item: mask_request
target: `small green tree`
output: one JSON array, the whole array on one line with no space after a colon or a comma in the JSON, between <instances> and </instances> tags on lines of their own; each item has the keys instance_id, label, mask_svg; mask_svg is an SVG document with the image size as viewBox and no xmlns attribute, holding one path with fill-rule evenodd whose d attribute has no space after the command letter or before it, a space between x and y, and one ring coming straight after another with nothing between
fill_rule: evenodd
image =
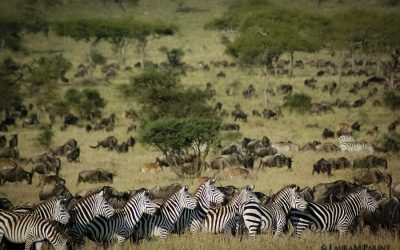
<instances>
[{"instance_id":1,"label":"small green tree","mask_svg":"<svg viewBox=\"0 0 400 250\"><path fill-rule=\"evenodd\" d=\"M20 49L21 37L21 31L23 30L23 26L20 20L14 18L6 17L0 17L0 50L7 48L11 49L11 50L15 51Z\"/></svg>"},{"instance_id":2,"label":"small green tree","mask_svg":"<svg viewBox=\"0 0 400 250\"><path fill-rule=\"evenodd\" d=\"M312 101L311 97L305 94L295 94L290 96L289 96L285 104L284 105L289 108L290 112L294 111L303 114L310 111L311 105L311 101Z\"/></svg>"},{"instance_id":3,"label":"small green tree","mask_svg":"<svg viewBox=\"0 0 400 250\"><path fill-rule=\"evenodd\" d=\"M390 109L390 110L395 111L400 109L400 95L397 95L393 92L385 92L383 100L384 105Z\"/></svg>"},{"instance_id":4,"label":"small green tree","mask_svg":"<svg viewBox=\"0 0 400 250\"><path fill-rule=\"evenodd\" d=\"M66 106L73 108L80 116L84 117L89 114L93 113L96 116L100 116L103 110L106 105L106 101L101 96L98 90L94 89L84 89L81 92L73 88L67 90L64 96ZM66 110L62 110L63 112Z\"/></svg>"},{"instance_id":5,"label":"small green tree","mask_svg":"<svg viewBox=\"0 0 400 250\"><path fill-rule=\"evenodd\" d=\"M40 132L37 138L38 143L43 146L47 148L49 148L52 143L52 140L54 136L54 134L52 130L51 126L44 126L44 127L40 129Z\"/></svg>"},{"instance_id":6,"label":"small green tree","mask_svg":"<svg viewBox=\"0 0 400 250\"><path fill-rule=\"evenodd\" d=\"M182 49L178 48L179 49L174 49L168 50L167 49L166 54L169 64L173 67L178 67L182 65L182 59L184 55L184 51Z\"/></svg>"},{"instance_id":7,"label":"small green tree","mask_svg":"<svg viewBox=\"0 0 400 250\"><path fill-rule=\"evenodd\" d=\"M16 77L13 71L8 69L2 64L0 67L0 112L11 110L11 108L15 107L15 105L22 103L23 98L21 90L21 86L20 82L16 80Z\"/></svg>"}]
</instances>

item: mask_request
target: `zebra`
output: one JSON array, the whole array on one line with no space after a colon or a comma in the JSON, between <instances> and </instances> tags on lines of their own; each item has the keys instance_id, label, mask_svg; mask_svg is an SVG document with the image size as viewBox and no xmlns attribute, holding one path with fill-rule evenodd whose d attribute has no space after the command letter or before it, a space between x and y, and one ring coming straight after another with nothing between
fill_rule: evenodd
<instances>
[{"instance_id":1,"label":"zebra","mask_svg":"<svg viewBox=\"0 0 400 250\"><path fill-rule=\"evenodd\" d=\"M115 210L111 206L106 200L104 196L109 192L109 187L105 186L100 192L92 194L80 200L69 210L71 217L71 226L67 230L74 244L83 244L83 239L86 228L89 223L97 216L102 216L108 219L115 214Z\"/></svg>"},{"instance_id":2,"label":"zebra","mask_svg":"<svg viewBox=\"0 0 400 250\"><path fill-rule=\"evenodd\" d=\"M244 204L251 201L256 202L261 202L259 200L253 192L254 186L247 186L240 191L240 192L228 205L221 207L211 208L208 213L204 224L201 231L217 234L217 233L232 232L236 231L237 212L239 212L239 208Z\"/></svg>"},{"instance_id":3,"label":"zebra","mask_svg":"<svg viewBox=\"0 0 400 250\"><path fill-rule=\"evenodd\" d=\"M349 135L343 135L338 138L339 143L339 147L342 152L348 151L350 152L354 152L367 151L371 153L375 152L373 147L370 143L364 142L359 142L353 137Z\"/></svg>"},{"instance_id":4,"label":"zebra","mask_svg":"<svg viewBox=\"0 0 400 250\"><path fill-rule=\"evenodd\" d=\"M308 202L308 209L305 211L300 211L296 209L292 209L289 213L289 218L294 228L294 234L299 237L306 227L315 232L332 231L339 231L341 236L345 235L356 218L362 209L366 209L372 212L377 208L377 201L369 194L365 188L361 188L347 195L342 202L320 204L312 202Z\"/></svg>"},{"instance_id":5,"label":"zebra","mask_svg":"<svg viewBox=\"0 0 400 250\"><path fill-rule=\"evenodd\" d=\"M357 141L353 136L349 135L341 135L338 139L339 145L343 143L353 142L357 142Z\"/></svg>"},{"instance_id":6,"label":"zebra","mask_svg":"<svg viewBox=\"0 0 400 250\"><path fill-rule=\"evenodd\" d=\"M279 142L281 143L272 144L271 147L275 149L277 153L277 154L281 154L286 153L290 151L296 151L296 152L300 150L300 147L297 145L291 142Z\"/></svg>"},{"instance_id":7,"label":"zebra","mask_svg":"<svg viewBox=\"0 0 400 250\"><path fill-rule=\"evenodd\" d=\"M160 210L161 215L155 216L142 216L142 218L139 222L136 227L136 240L139 240L143 238L150 238L156 236L160 236L161 240L166 240L170 232L172 232L176 223L184 208L193 209L197 206L196 199L191 196L188 191L188 186L184 186L178 191L169 198L166 202L161 205Z\"/></svg>"},{"instance_id":8,"label":"zebra","mask_svg":"<svg viewBox=\"0 0 400 250\"><path fill-rule=\"evenodd\" d=\"M35 244L36 249L41 249L42 241L47 240L51 243L56 250L66 250L68 238L55 224L48 220L43 219L36 214L26 213L19 213L0 210L0 242L4 236L8 240L15 243L25 243L25 250L30 250L32 245Z\"/></svg>"},{"instance_id":9,"label":"zebra","mask_svg":"<svg viewBox=\"0 0 400 250\"><path fill-rule=\"evenodd\" d=\"M184 209L178 221L175 225L175 232L179 233L183 233L186 228L188 228L192 234L195 232L200 230L203 224L211 205L211 202L218 204L222 203L224 198L224 194L215 187L216 179L209 179L199 186L195 194L195 198L197 199L198 203L198 208L193 210L194 209Z\"/></svg>"},{"instance_id":10,"label":"zebra","mask_svg":"<svg viewBox=\"0 0 400 250\"><path fill-rule=\"evenodd\" d=\"M242 214L244 224L248 230L249 234L249 237L254 237L257 232L263 232L269 230L275 230L275 237L281 236L281 235L287 224L287 216L290 209L293 208L301 210L305 210L307 206L307 202L299 195L299 187L295 186L290 186L284 188L277 192L277 194L272 197L272 202L266 205L262 205L255 202L249 202L243 205L238 214Z\"/></svg>"},{"instance_id":11,"label":"zebra","mask_svg":"<svg viewBox=\"0 0 400 250\"><path fill-rule=\"evenodd\" d=\"M143 191L138 193L130 198L125 206L121 209L116 210L115 215L108 219L101 217L95 218L87 227L86 234L90 239L99 243L103 243L104 248L107 248L113 238L117 238L118 243L122 243L131 236L136 225L139 221L144 213L151 215L154 215L158 207L150 198L150 194L148 190Z\"/></svg>"},{"instance_id":12,"label":"zebra","mask_svg":"<svg viewBox=\"0 0 400 250\"><path fill-rule=\"evenodd\" d=\"M67 208L67 199L62 197L58 198L53 198L39 204L33 207L18 207L13 210L13 212L34 214L44 219L54 220L64 225L68 223L70 219L70 215Z\"/></svg>"}]
</instances>

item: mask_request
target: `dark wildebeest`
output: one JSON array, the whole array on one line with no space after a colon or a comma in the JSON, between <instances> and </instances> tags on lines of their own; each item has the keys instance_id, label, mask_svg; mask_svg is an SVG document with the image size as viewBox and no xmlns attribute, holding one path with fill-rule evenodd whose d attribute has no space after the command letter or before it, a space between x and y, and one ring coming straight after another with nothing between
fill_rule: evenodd
<instances>
[{"instance_id":1,"label":"dark wildebeest","mask_svg":"<svg viewBox=\"0 0 400 250\"><path fill-rule=\"evenodd\" d=\"M340 148L336 145L332 143L323 143L325 144L316 145L315 147L315 151L318 152L336 152L340 151Z\"/></svg>"},{"instance_id":2,"label":"dark wildebeest","mask_svg":"<svg viewBox=\"0 0 400 250\"><path fill-rule=\"evenodd\" d=\"M10 210L14 209L14 206L13 205L8 199L4 198L0 198L0 210L12 211Z\"/></svg>"},{"instance_id":3,"label":"dark wildebeest","mask_svg":"<svg viewBox=\"0 0 400 250\"><path fill-rule=\"evenodd\" d=\"M300 151L314 151L316 150L316 146L321 144L321 142L314 140L313 142L309 142L305 144L301 149L300 147Z\"/></svg>"},{"instance_id":4,"label":"dark wildebeest","mask_svg":"<svg viewBox=\"0 0 400 250\"><path fill-rule=\"evenodd\" d=\"M333 130L328 128L324 128L322 135L324 139L333 138L334 138L334 136L335 134Z\"/></svg>"},{"instance_id":5,"label":"dark wildebeest","mask_svg":"<svg viewBox=\"0 0 400 250\"><path fill-rule=\"evenodd\" d=\"M377 184L382 182L387 183L388 187L390 187L392 180L392 178L390 174L385 174L378 170L374 170L372 171L362 172L357 174L354 178L355 183L362 185L364 185Z\"/></svg>"},{"instance_id":6,"label":"dark wildebeest","mask_svg":"<svg viewBox=\"0 0 400 250\"><path fill-rule=\"evenodd\" d=\"M267 147L263 147L257 148L254 150L254 154L258 157L264 157L268 155L273 155L277 154L277 152L276 148L269 146Z\"/></svg>"},{"instance_id":7,"label":"dark wildebeest","mask_svg":"<svg viewBox=\"0 0 400 250\"><path fill-rule=\"evenodd\" d=\"M361 123L360 125L358 121L357 121L355 122L351 125L351 128L356 131L360 131Z\"/></svg>"},{"instance_id":8,"label":"dark wildebeest","mask_svg":"<svg viewBox=\"0 0 400 250\"><path fill-rule=\"evenodd\" d=\"M384 167L386 170L388 166L387 164L387 160L383 158L379 158L373 155L369 155L363 158L355 159L353 163L353 168L365 168Z\"/></svg>"},{"instance_id":9,"label":"dark wildebeest","mask_svg":"<svg viewBox=\"0 0 400 250\"><path fill-rule=\"evenodd\" d=\"M78 147L74 149L73 150L68 152L66 156L68 162L77 162L78 158L79 160L80 152L80 148Z\"/></svg>"},{"instance_id":10,"label":"dark wildebeest","mask_svg":"<svg viewBox=\"0 0 400 250\"><path fill-rule=\"evenodd\" d=\"M182 185L177 183L176 183L165 186L157 186L149 191L153 199L164 200L164 201L168 199L171 195L175 193L182 188Z\"/></svg>"},{"instance_id":11,"label":"dark wildebeest","mask_svg":"<svg viewBox=\"0 0 400 250\"><path fill-rule=\"evenodd\" d=\"M370 212L365 210L361 212L360 216L358 219L358 223L361 227L367 225L373 233L377 233L379 228L388 229L386 230L391 230L395 229L396 225L400 225L400 205L399 200L395 197L390 198L384 198L378 201L378 208L374 212Z\"/></svg>"},{"instance_id":12,"label":"dark wildebeest","mask_svg":"<svg viewBox=\"0 0 400 250\"><path fill-rule=\"evenodd\" d=\"M32 178L35 172L39 174L39 181L38 186L40 186L43 182L44 175L47 174L53 173L54 174L57 176L59 175L60 166L58 165L53 165L51 162L48 161L44 162L37 163L31 168Z\"/></svg>"},{"instance_id":13,"label":"dark wildebeest","mask_svg":"<svg viewBox=\"0 0 400 250\"><path fill-rule=\"evenodd\" d=\"M234 198L238 191L238 188L235 187L231 185L227 186L221 186L216 188L224 194L224 200L221 204L221 205L225 205L227 204Z\"/></svg>"},{"instance_id":14,"label":"dark wildebeest","mask_svg":"<svg viewBox=\"0 0 400 250\"><path fill-rule=\"evenodd\" d=\"M276 111L269 109L264 108L264 110L262 112L263 118L268 119L272 119L270 118L276 119L280 116L282 116L282 114L280 110L279 109Z\"/></svg>"},{"instance_id":15,"label":"dark wildebeest","mask_svg":"<svg viewBox=\"0 0 400 250\"><path fill-rule=\"evenodd\" d=\"M112 150L116 148L118 145L118 141L114 136L110 136L102 140L98 141L97 145L95 146L89 146L92 148L96 148L101 147L108 148L108 150Z\"/></svg>"},{"instance_id":16,"label":"dark wildebeest","mask_svg":"<svg viewBox=\"0 0 400 250\"><path fill-rule=\"evenodd\" d=\"M67 198L72 198L73 196L68 189L63 183L57 183L59 184L50 183L52 184L44 185L43 188L39 194L39 199L42 200L46 200L55 197L59 197L61 196Z\"/></svg>"},{"instance_id":17,"label":"dark wildebeest","mask_svg":"<svg viewBox=\"0 0 400 250\"><path fill-rule=\"evenodd\" d=\"M222 124L221 126L221 130L229 131L234 130L239 131L240 129L240 125L236 124Z\"/></svg>"},{"instance_id":18,"label":"dark wildebeest","mask_svg":"<svg viewBox=\"0 0 400 250\"><path fill-rule=\"evenodd\" d=\"M137 129L137 125L135 124L131 124L127 129L127 133L130 133L131 131L135 131L136 133Z\"/></svg>"},{"instance_id":19,"label":"dark wildebeest","mask_svg":"<svg viewBox=\"0 0 400 250\"><path fill-rule=\"evenodd\" d=\"M239 109L236 109L231 112L233 113L231 113L234 118L235 122L239 119L240 120L244 122L247 122L247 114L243 112L243 111Z\"/></svg>"},{"instance_id":20,"label":"dark wildebeest","mask_svg":"<svg viewBox=\"0 0 400 250\"><path fill-rule=\"evenodd\" d=\"M265 166L270 167L280 167L287 166L288 169L291 169L292 162L292 158L284 156L285 155L279 154L275 154L277 155L270 156L266 156L261 159L260 158L260 162L258 170L259 170L265 167Z\"/></svg>"},{"instance_id":21,"label":"dark wildebeest","mask_svg":"<svg viewBox=\"0 0 400 250\"><path fill-rule=\"evenodd\" d=\"M343 157L341 157L337 159L333 158L328 159L327 161L333 165L331 166L335 169L342 169L351 167L351 163L350 162L347 158Z\"/></svg>"},{"instance_id":22,"label":"dark wildebeest","mask_svg":"<svg viewBox=\"0 0 400 250\"><path fill-rule=\"evenodd\" d=\"M210 166L211 169L220 170L224 169L226 167L230 166L229 162L223 157L221 156L216 158L212 160L211 159Z\"/></svg>"},{"instance_id":23,"label":"dark wildebeest","mask_svg":"<svg viewBox=\"0 0 400 250\"><path fill-rule=\"evenodd\" d=\"M221 152L222 155L227 155L235 153L238 153L238 146L235 144L231 144L233 145L230 145L222 149Z\"/></svg>"},{"instance_id":24,"label":"dark wildebeest","mask_svg":"<svg viewBox=\"0 0 400 250\"><path fill-rule=\"evenodd\" d=\"M33 163L33 164L50 162L53 166L55 166L59 168L61 167L61 163L60 159L53 155L48 153L43 153L45 154L38 155L29 159L28 158L27 164L29 163Z\"/></svg>"},{"instance_id":25,"label":"dark wildebeest","mask_svg":"<svg viewBox=\"0 0 400 250\"><path fill-rule=\"evenodd\" d=\"M341 198L347 194L354 191L357 188L359 188L359 186L355 184L343 180L339 180L332 183L327 183L317 184L317 185L313 187L314 202L326 203L327 202L336 202L341 200Z\"/></svg>"},{"instance_id":26,"label":"dark wildebeest","mask_svg":"<svg viewBox=\"0 0 400 250\"><path fill-rule=\"evenodd\" d=\"M2 185L6 183L7 182L20 182L24 180L26 180L29 185L32 184L32 173L25 171L22 167L16 166L17 167L2 169L0 171L0 185Z\"/></svg>"},{"instance_id":27,"label":"dark wildebeest","mask_svg":"<svg viewBox=\"0 0 400 250\"><path fill-rule=\"evenodd\" d=\"M64 117L64 122L63 124L66 128L69 125L77 125L77 124L79 120L80 119L76 116L72 114L69 114Z\"/></svg>"},{"instance_id":28,"label":"dark wildebeest","mask_svg":"<svg viewBox=\"0 0 400 250\"><path fill-rule=\"evenodd\" d=\"M269 138L267 136L263 136L262 140L258 140L254 139L254 140L248 138L244 138L242 141L242 148L246 150L246 154L247 153L251 152L252 154L254 152L256 148L259 148L263 147L265 148L271 146Z\"/></svg>"},{"instance_id":29,"label":"dark wildebeest","mask_svg":"<svg viewBox=\"0 0 400 250\"><path fill-rule=\"evenodd\" d=\"M226 76L226 74L222 71L220 71L217 75L218 78L225 78Z\"/></svg>"},{"instance_id":30,"label":"dark wildebeest","mask_svg":"<svg viewBox=\"0 0 400 250\"><path fill-rule=\"evenodd\" d=\"M7 143L7 140L5 135L1 135L0 138L0 148L5 147Z\"/></svg>"},{"instance_id":31,"label":"dark wildebeest","mask_svg":"<svg viewBox=\"0 0 400 250\"><path fill-rule=\"evenodd\" d=\"M127 140L127 144L129 147L133 147L136 143L136 141L131 135Z\"/></svg>"},{"instance_id":32,"label":"dark wildebeest","mask_svg":"<svg viewBox=\"0 0 400 250\"><path fill-rule=\"evenodd\" d=\"M9 147L12 148L16 148L18 145L18 134L13 134L11 140L9 142Z\"/></svg>"},{"instance_id":33,"label":"dark wildebeest","mask_svg":"<svg viewBox=\"0 0 400 250\"><path fill-rule=\"evenodd\" d=\"M18 149L14 148L0 148L0 159L3 158L19 159L19 153Z\"/></svg>"},{"instance_id":34,"label":"dark wildebeest","mask_svg":"<svg viewBox=\"0 0 400 250\"><path fill-rule=\"evenodd\" d=\"M306 201L308 202L312 202L314 199L313 191L310 187L306 187L304 188L299 191L299 195Z\"/></svg>"},{"instance_id":35,"label":"dark wildebeest","mask_svg":"<svg viewBox=\"0 0 400 250\"><path fill-rule=\"evenodd\" d=\"M222 103L221 102L217 102L214 107L214 110L221 112L222 108Z\"/></svg>"},{"instance_id":36,"label":"dark wildebeest","mask_svg":"<svg viewBox=\"0 0 400 250\"><path fill-rule=\"evenodd\" d=\"M126 142L122 142L122 143L116 146L115 148L118 153L127 153L129 151L129 147L127 143Z\"/></svg>"},{"instance_id":37,"label":"dark wildebeest","mask_svg":"<svg viewBox=\"0 0 400 250\"><path fill-rule=\"evenodd\" d=\"M95 183L106 182L113 183L113 178L115 175L109 171L98 168L99 169L91 170L85 170L80 172L78 178L78 184L82 182Z\"/></svg>"},{"instance_id":38,"label":"dark wildebeest","mask_svg":"<svg viewBox=\"0 0 400 250\"><path fill-rule=\"evenodd\" d=\"M323 158L320 159L320 160L313 164L313 169L312 173L314 176L314 172L321 173L327 173L329 177L331 175L332 165L332 164L328 162L328 161Z\"/></svg>"}]
</instances>

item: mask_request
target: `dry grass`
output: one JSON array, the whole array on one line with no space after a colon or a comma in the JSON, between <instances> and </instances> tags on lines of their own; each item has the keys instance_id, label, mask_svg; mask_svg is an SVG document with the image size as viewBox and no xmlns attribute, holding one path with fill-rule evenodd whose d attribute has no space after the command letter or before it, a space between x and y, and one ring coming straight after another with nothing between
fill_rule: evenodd
<instances>
[{"instance_id":1,"label":"dry grass","mask_svg":"<svg viewBox=\"0 0 400 250\"><path fill-rule=\"evenodd\" d=\"M181 28L178 35L151 41L147 49L147 58L155 62L166 61L165 56L158 50L162 45L171 48L182 48L185 52L184 61L193 67L182 80L184 85L204 88L207 82L213 83L218 94L209 104L220 101L229 113L236 103L240 103L243 110L250 114L252 109L256 109L261 113L263 106L262 92L263 84L260 69L213 68L208 72L203 72L198 65L199 60L207 63L213 60L232 60L224 54L224 48L220 43L221 33L203 30L203 26L210 18L220 15L225 9L225 0L185 1L185 5L202 11L187 13L176 13L175 8L178 1L152 0L142 0L139 5L124 12L117 8L107 8L93 1L66 1L64 6L47 13L51 20L64 20L72 18L89 16L108 17L125 16L147 21L157 19L178 24ZM84 169L105 168L114 171L117 175L112 186L120 190L137 189L141 187L152 187L176 182L192 185L191 179L180 180L168 168L157 174L139 173L144 163L152 162L160 153L151 148L138 144L129 154L119 154L100 149L91 149L88 145L95 145L98 140L112 134L122 141L127 139L126 129L130 122L122 116L125 109L136 106L134 102L121 99L116 90L116 86L127 82L131 76L140 72L136 69L132 72L120 72L117 78L108 85L91 85L99 90L108 103L104 114L116 112L118 119L116 128L113 133L100 132L86 133L83 127L71 127L65 132L59 130L60 120L56 123L53 145L60 145L70 138L77 138L81 151L80 163L67 163L63 158L61 176L67 180L67 186L72 193L99 185L77 184L78 173ZM371 141L375 139L366 136L366 130L379 125L381 137L389 124L399 116L381 107L373 107L369 99L367 104L358 109L336 110L335 114L301 116L284 110L284 117L278 120L267 120L250 116L248 123L240 123L242 136L257 138L267 135L272 141L291 140L301 145L315 139L320 139L323 128L328 127L335 128L338 123L345 122L350 124L357 120L363 124L360 132L355 135L362 140ZM271 235L258 236L254 239L239 239L223 235L172 236L166 243L155 240L134 247L127 243L123 248L180 249L257 249L261 248L282 249L321 249L321 244L336 246L344 244L369 244L390 245L392 249L399 249L398 238L385 231L373 236L367 230L352 236L339 238L335 235L305 233L301 239L296 239L286 236L274 240ZM341 153L325 154L309 152L290 153L294 157L293 170L279 169L268 169L259 173L251 171L247 179L226 177L223 173L212 171L204 173L205 176L216 176L219 185L229 185L242 186L255 183L257 190L269 194L276 192L283 186L294 183L302 187L313 186L318 183L331 182L340 179L351 181L356 171L351 169L335 171L332 178L322 175L311 175L313 163L323 157L334 157L345 156L352 160L365 154L345 154ZM5 51L0 55L0 59L10 56L21 62L28 62L49 50L62 50L65 57L72 61L74 67L85 60L88 49L87 44L70 39L57 37L51 33L48 38L38 35L27 35L24 41L24 47L37 53L27 55ZM313 101L333 101L338 97L352 101L358 98L347 92L349 85L356 81L360 82L366 78L345 77L339 93L332 96L321 91L323 85L335 80L334 76L325 76L318 79L318 90L313 91L304 87L303 80L315 75L317 69L307 67L303 70L295 69L295 77L274 76L269 79L274 90L279 84L288 83L294 85L294 92L305 93L313 97ZM37 175L32 186L24 184L7 184L0 187L0 192L15 204L37 201L40 188L35 185L39 182ZM35 141L39 131L35 128L22 129L20 124L6 135L18 132L20 136L19 150L23 157L30 157L45 152ZM389 165L388 172L392 173L395 181L400 181L399 155L378 155L388 158ZM96 47L112 62L117 61L109 44L101 41ZM244 100L241 95L242 90L252 83L257 89L257 97L250 100ZM318 54L297 53L295 58L309 60L319 58L331 59L327 53L323 52ZM225 89L232 81L240 81L236 96L225 96ZM130 46L128 60L130 65L138 61L140 57L135 51L134 46ZM282 94L269 98L270 107L282 105ZM66 74L72 81L71 86L81 88L72 77L76 68ZM222 69L228 77L220 80L215 76ZM84 249L92 249L96 246L89 241ZM373 99L381 99L382 88L378 87L380 92ZM386 192L387 188L383 185L374 186ZM46 116L38 111L42 121L46 121ZM359 93L366 97L367 91L363 90ZM224 120L230 123L234 120L230 117ZM95 76L100 77L100 72L98 68ZM63 86L62 92L71 87ZM232 38L235 34L225 34ZM192 192L197 187L191 186ZM113 248L120 249L120 245Z\"/></svg>"}]
</instances>

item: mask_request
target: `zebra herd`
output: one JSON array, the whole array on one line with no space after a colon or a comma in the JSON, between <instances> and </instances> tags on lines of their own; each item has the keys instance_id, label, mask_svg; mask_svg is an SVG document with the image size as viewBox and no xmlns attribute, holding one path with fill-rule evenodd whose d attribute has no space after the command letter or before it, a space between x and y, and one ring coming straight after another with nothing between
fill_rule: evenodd
<instances>
[{"instance_id":1,"label":"zebra herd","mask_svg":"<svg viewBox=\"0 0 400 250\"><path fill-rule=\"evenodd\" d=\"M344 235L348 230L363 208L373 212L377 207L377 201L368 193L367 189L361 186L354 192L347 195L342 202L320 204L305 201L299 193L299 187L292 185L283 188L274 195L270 203L266 204L261 204L254 190L254 186L247 186L238 191L235 197L226 205L221 205L224 199L224 195L215 185L215 179L208 179L198 187L194 197L189 193L188 186L183 186L162 204L153 201L148 189L141 189L131 196L123 208L115 209L107 202L107 198L110 194L109 187L104 187L102 190L74 202L61 198L54 198L36 206L32 209L26 208L18 208L11 211L0 210L0 239L5 238L9 241L16 243L25 243L25 250L30 249L33 243L39 250L45 239L56 249L68 249L81 247L86 237L107 248L114 242L122 243L129 240L136 242L143 239L158 237L162 240L166 240L169 234L174 233L182 234L188 231L192 234L203 232L215 234L220 233L227 233L243 235L244 228L248 230L249 237L253 237L257 234L268 231L273 231L276 238L288 231L289 220L293 228L293 235L300 236L303 231L308 228L312 231L339 231L340 235Z\"/></svg>"}]
</instances>

